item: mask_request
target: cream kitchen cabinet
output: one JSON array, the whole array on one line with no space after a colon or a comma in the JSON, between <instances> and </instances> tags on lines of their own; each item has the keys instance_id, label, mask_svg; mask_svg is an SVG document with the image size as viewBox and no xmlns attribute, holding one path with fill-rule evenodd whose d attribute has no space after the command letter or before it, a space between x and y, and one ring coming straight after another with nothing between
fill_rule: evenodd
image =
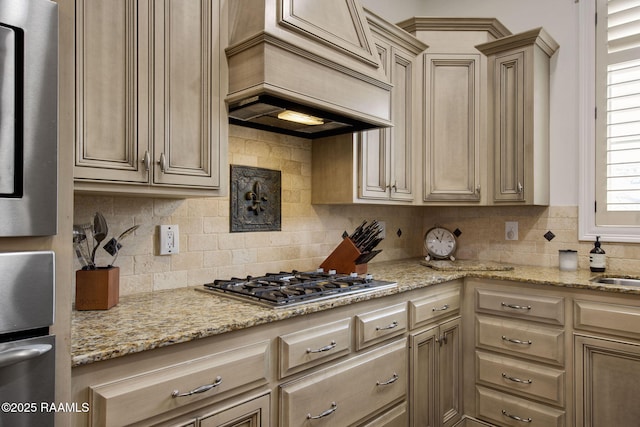
<instances>
[{"instance_id":1,"label":"cream kitchen cabinet","mask_svg":"<svg viewBox=\"0 0 640 427\"><path fill-rule=\"evenodd\" d=\"M412 425L419 426L437 426L450 427L460 420L463 414L462 399L463 384L462 361L461 321L458 317L420 332L411 334L411 353L413 373L411 391Z\"/></svg>"},{"instance_id":2,"label":"cream kitchen cabinet","mask_svg":"<svg viewBox=\"0 0 640 427\"><path fill-rule=\"evenodd\" d=\"M382 203L401 204L413 202L415 197L414 164L415 145L419 140L420 128L416 119L420 100L415 96L417 85L416 56L428 47L392 24L367 11L366 15L386 77L393 84L391 106L393 127L371 130L358 133L314 140L312 148L312 203Z\"/></svg>"},{"instance_id":3,"label":"cream kitchen cabinet","mask_svg":"<svg viewBox=\"0 0 640 427\"><path fill-rule=\"evenodd\" d=\"M518 203L534 205L547 205L549 200L550 173L549 168L549 92L550 58L559 46L543 28L537 29L476 46L488 59L489 77L488 81L489 105L489 141L493 142L493 152L489 159L489 172L492 176L492 202L496 204L509 203Z\"/></svg>"},{"instance_id":4,"label":"cream kitchen cabinet","mask_svg":"<svg viewBox=\"0 0 640 427\"><path fill-rule=\"evenodd\" d=\"M461 420L463 413L463 381L461 320L460 315L461 281L455 281L409 301L409 321L411 326L410 343L410 364L412 373L410 387L411 426L449 427Z\"/></svg>"},{"instance_id":5,"label":"cream kitchen cabinet","mask_svg":"<svg viewBox=\"0 0 640 427\"><path fill-rule=\"evenodd\" d=\"M423 114L423 141L421 145L422 197L423 203L443 205L454 204L479 205L510 204L547 205L549 200L549 58L559 46L542 28L514 35L497 21L491 19L429 18L415 17L398 24L430 46L423 54L422 96L425 107Z\"/></svg>"},{"instance_id":6,"label":"cream kitchen cabinet","mask_svg":"<svg viewBox=\"0 0 640 427\"><path fill-rule=\"evenodd\" d=\"M149 0L126 1L80 0L76 2L76 133L74 171L75 189L79 191L149 194L172 196L217 195L224 192L227 124L225 110L221 95L223 75L220 59L221 51L220 4L218 0L193 0L157 2Z\"/></svg>"},{"instance_id":7,"label":"cream kitchen cabinet","mask_svg":"<svg viewBox=\"0 0 640 427\"><path fill-rule=\"evenodd\" d=\"M484 421L503 426L531 425L560 427L567 425L567 365L572 366L566 361L571 352L571 341L566 335L565 320L569 298L560 292L541 292L536 288L519 285L509 286L509 282L499 282L474 279L467 279L465 291L466 301L464 312L469 329L465 329L467 339L475 343L475 349L470 349L465 355L465 364L471 372L464 373L475 379L475 389L468 387L473 396L466 396L474 404L467 406L472 415Z\"/></svg>"},{"instance_id":8,"label":"cream kitchen cabinet","mask_svg":"<svg viewBox=\"0 0 640 427\"><path fill-rule=\"evenodd\" d=\"M421 83L420 94L424 107L421 118L422 128L422 140L418 151L421 164L421 201L431 204L486 204L487 166L486 152L488 148L486 117L487 88L488 84L487 59L474 46L511 34L501 23L494 19L435 18L415 17L397 24L430 46L422 55L420 77Z\"/></svg>"},{"instance_id":9,"label":"cream kitchen cabinet","mask_svg":"<svg viewBox=\"0 0 640 427\"><path fill-rule=\"evenodd\" d=\"M576 425L593 427L600 426L636 426L640 417L640 408L637 403L638 387L640 383L640 306L633 300L622 299L605 301L592 299L581 299L574 300L575 344L576 401Z\"/></svg>"},{"instance_id":10,"label":"cream kitchen cabinet","mask_svg":"<svg viewBox=\"0 0 640 427\"><path fill-rule=\"evenodd\" d=\"M400 339L392 343L293 381L280 385L280 423L281 427L305 426L316 423L320 425L342 426L353 425L394 403L405 399L408 381L407 372L406 339Z\"/></svg>"},{"instance_id":11,"label":"cream kitchen cabinet","mask_svg":"<svg viewBox=\"0 0 640 427\"><path fill-rule=\"evenodd\" d=\"M185 361L157 369L91 386L89 396L91 404L91 425L102 426L119 426L137 423L155 424L146 420L195 403L215 396L228 397L247 386L265 383L268 375L268 341L262 341L255 344Z\"/></svg>"}]
</instances>

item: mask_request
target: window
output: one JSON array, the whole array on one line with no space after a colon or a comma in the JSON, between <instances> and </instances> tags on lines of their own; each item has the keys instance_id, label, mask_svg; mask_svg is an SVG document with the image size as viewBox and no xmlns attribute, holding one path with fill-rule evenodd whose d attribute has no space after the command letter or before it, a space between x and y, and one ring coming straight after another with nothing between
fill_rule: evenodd
<instances>
[{"instance_id":1,"label":"window","mask_svg":"<svg viewBox=\"0 0 640 427\"><path fill-rule=\"evenodd\" d=\"M586 44L581 47L581 53L593 52L584 56L581 65L584 69L582 79L584 86L582 104L585 116L589 116L588 105L595 105L597 110L595 127L589 125L585 118L584 129L593 128L590 135L588 129L582 139L586 142L583 168L587 169L581 178L591 180L593 187L581 201L580 212L580 238L592 240L597 235L602 235L606 240L640 242L640 0L584 0L581 9L581 22L587 25L582 29L581 40ZM597 14L595 29L589 30L588 25L596 21L592 17ZM589 173L588 168L595 165L595 173Z\"/></svg>"}]
</instances>

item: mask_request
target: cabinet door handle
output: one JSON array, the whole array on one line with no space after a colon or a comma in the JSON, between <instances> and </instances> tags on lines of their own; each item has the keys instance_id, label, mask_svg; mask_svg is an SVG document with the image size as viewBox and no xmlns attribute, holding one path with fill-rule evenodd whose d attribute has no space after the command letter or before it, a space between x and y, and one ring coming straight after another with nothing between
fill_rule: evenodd
<instances>
[{"instance_id":1,"label":"cabinet door handle","mask_svg":"<svg viewBox=\"0 0 640 427\"><path fill-rule=\"evenodd\" d=\"M389 380L382 382L378 381L376 382L376 386L383 386L392 384L396 382L399 378L399 376L394 372L392 376Z\"/></svg>"},{"instance_id":2,"label":"cabinet door handle","mask_svg":"<svg viewBox=\"0 0 640 427\"><path fill-rule=\"evenodd\" d=\"M332 414L337 410L337 404L333 401L330 408L315 416L312 416L309 412L307 415L307 419L318 419L323 418Z\"/></svg>"},{"instance_id":3,"label":"cabinet door handle","mask_svg":"<svg viewBox=\"0 0 640 427\"><path fill-rule=\"evenodd\" d=\"M165 173L167 169L166 166L166 157L164 153L161 153L160 158L158 164L159 162L161 172Z\"/></svg>"},{"instance_id":4,"label":"cabinet door handle","mask_svg":"<svg viewBox=\"0 0 640 427\"><path fill-rule=\"evenodd\" d=\"M502 414L514 420L527 423L531 423L532 421L532 419L530 417L525 419L515 415L513 415L504 410L501 410Z\"/></svg>"},{"instance_id":5,"label":"cabinet door handle","mask_svg":"<svg viewBox=\"0 0 640 427\"><path fill-rule=\"evenodd\" d=\"M514 377L512 377L505 373L502 373L502 378L507 379L513 382L525 384L532 384L533 381L530 379L524 380Z\"/></svg>"},{"instance_id":6,"label":"cabinet door handle","mask_svg":"<svg viewBox=\"0 0 640 427\"><path fill-rule=\"evenodd\" d=\"M394 321L390 324L385 326L380 327L376 327L376 331L393 329L397 327L400 324L396 321Z\"/></svg>"},{"instance_id":7,"label":"cabinet door handle","mask_svg":"<svg viewBox=\"0 0 640 427\"><path fill-rule=\"evenodd\" d=\"M532 341L528 340L522 340L511 338L509 338L503 335L502 337L501 337L503 341L507 341L515 344L530 345L532 344Z\"/></svg>"},{"instance_id":8,"label":"cabinet door handle","mask_svg":"<svg viewBox=\"0 0 640 427\"><path fill-rule=\"evenodd\" d=\"M446 304L439 308L438 307L434 307L432 308L432 312L440 311L444 311L448 309L450 305Z\"/></svg>"},{"instance_id":9,"label":"cabinet door handle","mask_svg":"<svg viewBox=\"0 0 640 427\"><path fill-rule=\"evenodd\" d=\"M307 348L306 353L319 353L329 351L335 348L337 344L336 341L332 341L329 345L316 349Z\"/></svg>"},{"instance_id":10,"label":"cabinet door handle","mask_svg":"<svg viewBox=\"0 0 640 427\"><path fill-rule=\"evenodd\" d=\"M391 187L394 193L397 192L397 181L394 181L394 183Z\"/></svg>"},{"instance_id":11,"label":"cabinet door handle","mask_svg":"<svg viewBox=\"0 0 640 427\"><path fill-rule=\"evenodd\" d=\"M446 345L447 343L447 336L445 335L441 335L443 336L437 337L435 341L441 346L444 344Z\"/></svg>"},{"instance_id":12,"label":"cabinet door handle","mask_svg":"<svg viewBox=\"0 0 640 427\"><path fill-rule=\"evenodd\" d=\"M145 151L145 153L142 161L146 172L148 172L150 170L151 162L150 155L149 151Z\"/></svg>"},{"instance_id":13,"label":"cabinet door handle","mask_svg":"<svg viewBox=\"0 0 640 427\"><path fill-rule=\"evenodd\" d=\"M524 306L512 304L504 303L506 302L501 302L501 306L504 307L519 310L531 310L532 307L530 306Z\"/></svg>"},{"instance_id":14,"label":"cabinet door handle","mask_svg":"<svg viewBox=\"0 0 640 427\"><path fill-rule=\"evenodd\" d=\"M172 398L190 396L190 395L203 393L208 391L214 388L219 386L222 382L221 376L217 376L212 384L203 385L196 388L188 392L182 393L178 390L174 390L171 394Z\"/></svg>"},{"instance_id":15,"label":"cabinet door handle","mask_svg":"<svg viewBox=\"0 0 640 427\"><path fill-rule=\"evenodd\" d=\"M520 195L523 191L523 186L521 182L518 182L517 187L517 191Z\"/></svg>"}]
</instances>

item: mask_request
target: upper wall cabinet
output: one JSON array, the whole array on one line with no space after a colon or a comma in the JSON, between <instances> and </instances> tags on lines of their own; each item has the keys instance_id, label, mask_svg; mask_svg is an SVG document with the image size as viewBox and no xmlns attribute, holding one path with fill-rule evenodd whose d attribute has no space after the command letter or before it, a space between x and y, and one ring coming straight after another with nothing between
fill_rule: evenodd
<instances>
[{"instance_id":1,"label":"upper wall cabinet","mask_svg":"<svg viewBox=\"0 0 640 427\"><path fill-rule=\"evenodd\" d=\"M478 50L487 55L489 70L489 140L493 142L493 155L489 160L493 181L493 202L497 204L511 202L540 205L547 205L549 201L550 172L549 167L549 66L550 58L560 46L541 28L540 28L476 46Z\"/></svg>"},{"instance_id":2,"label":"upper wall cabinet","mask_svg":"<svg viewBox=\"0 0 640 427\"><path fill-rule=\"evenodd\" d=\"M420 145L423 175L421 180L423 201L429 204L505 205L512 204L548 205L549 199L549 59L558 48L557 44L542 28L515 35L494 19L428 18L416 17L398 24L430 46L422 56L423 141Z\"/></svg>"},{"instance_id":3,"label":"upper wall cabinet","mask_svg":"<svg viewBox=\"0 0 640 427\"><path fill-rule=\"evenodd\" d=\"M74 174L76 191L148 194L169 196L220 195L225 192L225 177L227 120L221 94L221 77L220 4L218 0L90 0L76 1L76 132Z\"/></svg>"},{"instance_id":4,"label":"upper wall cabinet","mask_svg":"<svg viewBox=\"0 0 640 427\"><path fill-rule=\"evenodd\" d=\"M398 24L403 28L428 45L429 49L422 54L421 69L421 96L424 108L422 118L422 141L418 152L422 165L422 201L437 204L463 203L472 204L486 204L487 168L487 141L486 110L488 78L487 73L487 58L474 48L476 44L485 43L511 34L500 22L493 19L439 18L415 17Z\"/></svg>"},{"instance_id":5,"label":"upper wall cabinet","mask_svg":"<svg viewBox=\"0 0 640 427\"><path fill-rule=\"evenodd\" d=\"M415 146L419 141L420 130L418 117L419 97L414 96L417 91L416 56L428 47L397 27L366 10L367 19L387 81L393 85L391 93L391 119L394 126L347 135L317 139L313 141L313 152L312 203L411 203L415 200L414 157Z\"/></svg>"}]
</instances>

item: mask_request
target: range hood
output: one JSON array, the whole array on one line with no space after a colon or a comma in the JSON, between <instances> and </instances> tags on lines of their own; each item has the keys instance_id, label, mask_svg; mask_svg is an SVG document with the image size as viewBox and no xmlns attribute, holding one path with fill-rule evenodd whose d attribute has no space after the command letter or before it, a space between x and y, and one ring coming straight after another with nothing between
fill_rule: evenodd
<instances>
[{"instance_id":1,"label":"range hood","mask_svg":"<svg viewBox=\"0 0 640 427\"><path fill-rule=\"evenodd\" d=\"M230 123L308 138L317 138L375 128L391 126L391 85L380 64L379 55L369 30L363 9L356 0L234 0L229 3L229 46L226 50L229 70L229 91L226 101L228 105Z\"/></svg>"}]
</instances>

